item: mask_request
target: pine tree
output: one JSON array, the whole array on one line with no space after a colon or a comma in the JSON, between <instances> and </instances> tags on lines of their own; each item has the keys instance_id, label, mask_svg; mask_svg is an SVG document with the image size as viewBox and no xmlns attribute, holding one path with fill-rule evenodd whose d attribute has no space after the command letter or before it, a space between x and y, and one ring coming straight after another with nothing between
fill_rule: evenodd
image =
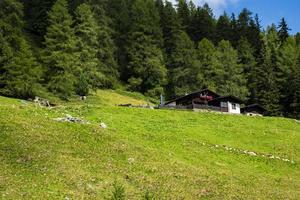
<instances>
[{"instance_id":1,"label":"pine tree","mask_svg":"<svg viewBox=\"0 0 300 200\"><path fill-rule=\"evenodd\" d=\"M245 100L247 98L248 94L248 90L246 86L246 79L243 74L243 70L241 66L241 65L238 64L238 54L236 50L232 47L229 41L226 41L222 40L219 44L217 50L217 56L218 62L216 84L218 85L217 92L218 92L223 95L233 95Z\"/></svg>"},{"instance_id":2,"label":"pine tree","mask_svg":"<svg viewBox=\"0 0 300 200\"><path fill-rule=\"evenodd\" d=\"M116 52L116 46L112 38L113 31L111 27L111 19L107 15L104 8L98 0L94 0L93 7L93 11L95 15L95 18L97 22L99 27L98 32L98 48L97 46L98 51L97 56L101 64L98 71L104 75L100 86L106 88L113 88L117 86L119 77L119 67L115 56Z\"/></svg>"},{"instance_id":3,"label":"pine tree","mask_svg":"<svg viewBox=\"0 0 300 200\"><path fill-rule=\"evenodd\" d=\"M217 83L217 79L218 79L217 75L219 72L218 68L217 51L213 43L207 39L205 38L199 42L197 50L197 58L200 70L198 71L202 73L203 80L203 84L202 88L208 88L214 90L216 90L218 86Z\"/></svg>"},{"instance_id":4,"label":"pine tree","mask_svg":"<svg viewBox=\"0 0 300 200\"><path fill-rule=\"evenodd\" d=\"M276 59L278 51L279 44L278 43L278 38L277 31L275 25L270 26L272 27L268 27L267 31L264 37L264 47L262 52L262 56L263 60L262 64L257 67L256 72L257 78L256 76L256 80L258 95L257 93L258 102L264 106L267 110L267 114L272 115L280 115L280 90L278 86L282 82L277 78L281 76L280 73L281 73L277 65Z\"/></svg>"},{"instance_id":5,"label":"pine tree","mask_svg":"<svg viewBox=\"0 0 300 200\"><path fill-rule=\"evenodd\" d=\"M129 74L128 73L127 66L128 60L126 50L128 44L127 43L128 34L130 27L131 24L130 19L130 13L132 5L135 2L131 0L110 0L110 2L108 5L106 12L108 15L112 20L111 26L113 30L112 35L113 42L114 42L117 48L116 49L117 64L119 65L120 79L124 82L126 82L128 78Z\"/></svg>"},{"instance_id":6,"label":"pine tree","mask_svg":"<svg viewBox=\"0 0 300 200\"><path fill-rule=\"evenodd\" d=\"M295 38L291 37L290 37L280 46L276 59L276 66L277 64L279 71L280 69L280 74L277 75L277 80L278 88L280 91L281 96L280 101L281 106L282 104L282 113L283 111L285 116L286 115L292 111L289 106L293 100L293 95L289 92L290 90L291 79L292 80L295 73L297 73L298 55L298 49Z\"/></svg>"},{"instance_id":7,"label":"pine tree","mask_svg":"<svg viewBox=\"0 0 300 200\"><path fill-rule=\"evenodd\" d=\"M166 53L165 58L166 59L168 59L174 45L174 35L175 35L183 31L184 31L184 29L180 22L179 17L175 9L170 2L166 2L164 7L160 14L160 23L163 35L163 40L164 52Z\"/></svg>"},{"instance_id":8,"label":"pine tree","mask_svg":"<svg viewBox=\"0 0 300 200\"><path fill-rule=\"evenodd\" d=\"M207 5L209 4L204 4L203 7L198 7L195 13L191 18L190 26L189 30L189 34L193 41L197 43L203 39L204 38L206 38L213 41L215 38L215 21L211 8Z\"/></svg>"},{"instance_id":9,"label":"pine tree","mask_svg":"<svg viewBox=\"0 0 300 200\"><path fill-rule=\"evenodd\" d=\"M43 57L43 61L46 67L47 75L46 79L47 81L49 90L58 95L64 99L68 99L74 91L74 85L76 81L74 74L77 74L79 68L75 65L78 64L78 58L75 54L76 40L73 28L72 27L73 21L71 16L68 12L68 6L66 0L57 0L48 15L49 21L50 26L47 28L47 32L45 36L45 48Z\"/></svg>"},{"instance_id":10,"label":"pine tree","mask_svg":"<svg viewBox=\"0 0 300 200\"><path fill-rule=\"evenodd\" d=\"M216 27L216 39L215 37L216 42L220 42L222 40L226 40L230 41L233 33L231 25L231 21L229 16L228 16L226 12L224 12L224 14L220 16L217 22Z\"/></svg>"},{"instance_id":11,"label":"pine tree","mask_svg":"<svg viewBox=\"0 0 300 200\"><path fill-rule=\"evenodd\" d=\"M100 63L97 57L98 40L98 36L99 28L92 11L90 6L87 4L82 4L78 6L75 12L76 20L75 32L77 39L77 51L76 55L79 58L78 63L79 68L76 76L80 77L76 83L77 93L78 94L83 96L88 95L89 89L99 87L104 76L100 71Z\"/></svg>"},{"instance_id":12,"label":"pine tree","mask_svg":"<svg viewBox=\"0 0 300 200\"><path fill-rule=\"evenodd\" d=\"M250 94L248 103L256 103L256 96L257 92L255 82L256 77L255 68L257 64L255 59L254 54L255 50L251 47L250 43L244 38L242 38L238 43L237 49L238 51L239 64L242 66L243 73L247 81L247 89L248 87Z\"/></svg>"},{"instance_id":13,"label":"pine tree","mask_svg":"<svg viewBox=\"0 0 300 200\"><path fill-rule=\"evenodd\" d=\"M29 0L31 1L25 0L19 0L24 4L24 8L25 18L27 23L26 27L30 32L35 34L39 38L38 42L43 39L44 34L45 36L46 30L49 25L47 17L47 13L49 12L51 8L54 4L56 0Z\"/></svg>"},{"instance_id":14,"label":"pine tree","mask_svg":"<svg viewBox=\"0 0 300 200\"><path fill-rule=\"evenodd\" d=\"M290 30L284 18L282 18L279 24L278 29L278 36L281 43L282 44L284 43L289 36L289 30Z\"/></svg>"},{"instance_id":15,"label":"pine tree","mask_svg":"<svg viewBox=\"0 0 300 200\"><path fill-rule=\"evenodd\" d=\"M188 35L183 31L179 31L172 36L173 44L169 55L167 64L169 71L168 78L169 76L169 85L168 89L169 97L171 93L176 96L182 95L197 89L202 88L203 84L203 80L202 75L197 63L196 57L196 53L194 47L194 43L190 40Z\"/></svg>"},{"instance_id":16,"label":"pine tree","mask_svg":"<svg viewBox=\"0 0 300 200\"><path fill-rule=\"evenodd\" d=\"M295 39L298 46L300 45L300 33L299 32L295 35Z\"/></svg>"},{"instance_id":17,"label":"pine tree","mask_svg":"<svg viewBox=\"0 0 300 200\"><path fill-rule=\"evenodd\" d=\"M36 61L28 44L26 40L23 35L23 29L24 23L22 19L23 17L22 4L14 0L4 0L0 2L0 73L0 94L19 98L23 98L34 97L38 93L41 88L39 83L41 74L40 67Z\"/></svg>"},{"instance_id":18,"label":"pine tree","mask_svg":"<svg viewBox=\"0 0 300 200\"><path fill-rule=\"evenodd\" d=\"M238 39L245 38L250 39L248 38L249 34L249 29L252 18L252 14L247 8L243 9L239 15L237 22L237 30L236 34L238 34Z\"/></svg>"},{"instance_id":19,"label":"pine tree","mask_svg":"<svg viewBox=\"0 0 300 200\"><path fill-rule=\"evenodd\" d=\"M288 88L287 88L290 100L289 103L289 107L288 111L290 116L295 118L300 119L300 77L300 50L298 47L298 57L297 64L292 73L292 75L290 78L290 84Z\"/></svg>"},{"instance_id":20,"label":"pine tree","mask_svg":"<svg viewBox=\"0 0 300 200\"><path fill-rule=\"evenodd\" d=\"M188 4L186 0L176 0L177 2L177 10L179 17L180 20L182 25L186 31L187 32L189 32L190 20L191 15Z\"/></svg>"},{"instance_id":21,"label":"pine tree","mask_svg":"<svg viewBox=\"0 0 300 200\"><path fill-rule=\"evenodd\" d=\"M132 9L131 18L131 24L130 31L128 37L128 41L127 54L129 62L128 63L128 71L129 75L128 82L132 90L139 91L147 94L151 96L156 96L162 93L164 89L161 87L165 84L166 71L164 63L162 51L159 49L162 44L162 35L160 30L159 21L159 16L154 4L153 0L136 0L133 5Z\"/></svg>"}]
</instances>

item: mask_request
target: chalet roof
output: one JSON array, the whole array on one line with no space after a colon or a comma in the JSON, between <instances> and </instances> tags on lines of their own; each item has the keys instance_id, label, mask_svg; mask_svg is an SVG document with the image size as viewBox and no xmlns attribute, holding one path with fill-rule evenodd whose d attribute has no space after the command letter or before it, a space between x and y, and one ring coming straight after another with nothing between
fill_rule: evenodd
<instances>
[{"instance_id":1,"label":"chalet roof","mask_svg":"<svg viewBox=\"0 0 300 200\"><path fill-rule=\"evenodd\" d=\"M177 98L170 100L167 102L165 103L168 104L172 102L187 98L194 95L205 92L208 92L218 97L220 97L220 95L211 90L207 89L205 89L201 90L195 91L186 95L181 96Z\"/></svg>"},{"instance_id":2,"label":"chalet roof","mask_svg":"<svg viewBox=\"0 0 300 200\"><path fill-rule=\"evenodd\" d=\"M253 109L258 108L256 109L261 109L263 111L267 111L264 107L259 104L250 104L252 105L248 105L242 108L242 110Z\"/></svg>"},{"instance_id":3,"label":"chalet roof","mask_svg":"<svg viewBox=\"0 0 300 200\"><path fill-rule=\"evenodd\" d=\"M209 102L209 103L214 102L228 101L236 103L243 103L244 101L237 97L230 95L226 96L222 96L214 99L210 101Z\"/></svg>"}]
</instances>

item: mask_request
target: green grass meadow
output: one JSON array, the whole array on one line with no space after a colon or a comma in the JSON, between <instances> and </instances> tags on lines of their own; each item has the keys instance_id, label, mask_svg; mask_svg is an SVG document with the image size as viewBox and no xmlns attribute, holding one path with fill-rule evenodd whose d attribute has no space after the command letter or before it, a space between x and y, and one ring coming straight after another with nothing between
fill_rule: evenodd
<instances>
[{"instance_id":1,"label":"green grass meadow","mask_svg":"<svg viewBox=\"0 0 300 200\"><path fill-rule=\"evenodd\" d=\"M125 200L146 199L146 193L152 199L180 200L185 199L300 199L300 123L292 119L264 117L252 117L199 112L118 107L117 104L131 103L135 105L146 105L149 101L140 95L117 91L104 90L96 93L84 102L76 99L51 109L38 107L32 103L10 98L0 97L0 199L111 199L116 185L124 187ZM239 153L226 151L222 148L212 148L216 145L229 147L282 157L293 161L294 163L258 156L252 156ZM87 120L91 124L79 124L55 121L54 118L65 116L67 114ZM103 129L98 126L103 121L109 128Z\"/></svg>"}]
</instances>

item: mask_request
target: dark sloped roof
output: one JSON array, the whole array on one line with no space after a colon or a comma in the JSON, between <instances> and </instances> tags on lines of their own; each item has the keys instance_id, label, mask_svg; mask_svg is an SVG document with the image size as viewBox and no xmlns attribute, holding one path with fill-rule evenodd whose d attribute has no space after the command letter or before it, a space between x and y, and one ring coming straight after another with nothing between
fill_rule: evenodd
<instances>
[{"instance_id":1,"label":"dark sloped roof","mask_svg":"<svg viewBox=\"0 0 300 200\"><path fill-rule=\"evenodd\" d=\"M264 111L267 111L264 107L259 104L250 104L252 105L248 105L242 108L244 110L252 108L258 108Z\"/></svg>"},{"instance_id":2,"label":"dark sloped roof","mask_svg":"<svg viewBox=\"0 0 300 200\"><path fill-rule=\"evenodd\" d=\"M237 97L230 95L226 96L222 96L214 99L210 101L209 102L209 103L214 102L229 101L237 103L241 103L245 102Z\"/></svg>"},{"instance_id":3,"label":"dark sloped roof","mask_svg":"<svg viewBox=\"0 0 300 200\"><path fill-rule=\"evenodd\" d=\"M202 89L204 90L199 90L188 94L186 95L181 96L172 100L167 101L165 104L168 104L173 102L176 101L186 98L190 96L192 96L196 94L205 92L209 92L213 94L218 97L220 97L220 95L216 93L215 92L208 89Z\"/></svg>"}]
</instances>

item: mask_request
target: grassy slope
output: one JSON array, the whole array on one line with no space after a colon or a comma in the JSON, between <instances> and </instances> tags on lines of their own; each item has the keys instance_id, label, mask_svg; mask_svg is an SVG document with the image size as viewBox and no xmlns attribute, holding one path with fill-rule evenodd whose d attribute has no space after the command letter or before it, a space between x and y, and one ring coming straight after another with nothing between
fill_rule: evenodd
<instances>
[{"instance_id":1,"label":"grassy slope","mask_svg":"<svg viewBox=\"0 0 300 200\"><path fill-rule=\"evenodd\" d=\"M120 93L109 91L100 91L94 96L89 98L87 102L80 102L75 100L61 107L53 109L38 108L31 104L26 104L18 100L0 97L0 199L63 199L67 197L71 199L102 199L109 198L112 192L114 181L124 186L127 199L141 199L147 191L153 192L158 199L300 199L300 123L293 120L278 118L261 118L180 111L140 109L115 107L114 105L121 103L146 104L145 100L138 100ZM285 157L294 160L295 164L269 159L228 152L221 149L216 149L200 145L204 142L210 144L226 145L232 147ZM64 116L66 114L83 117L93 123L89 125L73 124L53 121L52 118ZM99 122L104 122L108 125L109 129L102 129L98 127Z\"/></svg>"}]
</instances>

